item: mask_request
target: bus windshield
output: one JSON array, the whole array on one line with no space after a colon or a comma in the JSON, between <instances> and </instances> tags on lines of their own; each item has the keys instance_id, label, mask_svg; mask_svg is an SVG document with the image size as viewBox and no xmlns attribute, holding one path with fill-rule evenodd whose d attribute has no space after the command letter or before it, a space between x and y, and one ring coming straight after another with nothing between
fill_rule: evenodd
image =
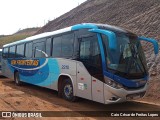
<instances>
[{"instance_id":1,"label":"bus windshield","mask_svg":"<svg viewBox=\"0 0 160 120\"><path fill-rule=\"evenodd\" d=\"M137 36L131 34L123 33L116 33L117 41L117 46L116 50L111 50L109 49L107 37L104 35L102 35L102 37L104 45L106 57L106 64L109 71L119 76L129 79L134 79L143 78L148 74L147 71L147 66L145 57L140 41L139 41Z\"/></svg>"}]
</instances>

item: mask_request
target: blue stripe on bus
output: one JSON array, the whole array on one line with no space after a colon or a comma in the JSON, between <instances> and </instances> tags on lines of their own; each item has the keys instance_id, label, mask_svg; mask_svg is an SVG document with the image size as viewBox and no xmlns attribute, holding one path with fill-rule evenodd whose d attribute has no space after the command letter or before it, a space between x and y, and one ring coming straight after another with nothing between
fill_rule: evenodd
<instances>
[{"instance_id":1,"label":"blue stripe on bus","mask_svg":"<svg viewBox=\"0 0 160 120\"><path fill-rule=\"evenodd\" d=\"M125 78L120 77L114 74L110 73L106 71L105 70L104 75L110 78L118 83L119 83L127 87L140 87L144 85L146 84L144 83L141 84L133 80L129 80ZM148 78L148 76L143 77L145 78L141 78L147 82Z\"/></svg>"},{"instance_id":2,"label":"blue stripe on bus","mask_svg":"<svg viewBox=\"0 0 160 120\"><path fill-rule=\"evenodd\" d=\"M101 57L102 59L102 64L103 72L106 71L106 61L105 63L106 59L105 61L105 55L103 46L102 39L100 35L101 34L97 34L99 46L100 46Z\"/></svg>"},{"instance_id":3,"label":"blue stripe on bus","mask_svg":"<svg viewBox=\"0 0 160 120\"><path fill-rule=\"evenodd\" d=\"M112 50L116 50L117 48L117 40L116 36L114 32L108 30L96 29L93 29L89 30L89 31L97 33L101 34L99 33L106 35L108 37L109 43L109 49Z\"/></svg>"},{"instance_id":4,"label":"blue stripe on bus","mask_svg":"<svg viewBox=\"0 0 160 120\"><path fill-rule=\"evenodd\" d=\"M79 24L72 26L71 30L75 30L84 29L88 29L99 28L94 24L89 23L85 24L86 23L82 24Z\"/></svg>"},{"instance_id":5,"label":"blue stripe on bus","mask_svg":"<svg viewBox=\"0 0 160 120\"><path fill-rule=\"evenodd\" d=\"M19 65L19 69L14 67L15 66L8 65L10 66L10 70L14 73L15 70L18 70L19 72L21 81L25 81L24 82L40 86L42 86L46 87L51 85L52 83L53 85L56 80L57 82L60 72L60 71L58 63L56 59L50 58L40 58L39 60L40 64L36 67L42 66L40 65L43 65L44 61L46 61L46 59L48 59L48 61L46 65L41 68L37 70L26 70L24 69L29 67L25 66L27 67L22 66L21 68ZM35 68L34 66L33 68ZM9 63L10 65L10 62Z\"/></svg>"}]
</instances>

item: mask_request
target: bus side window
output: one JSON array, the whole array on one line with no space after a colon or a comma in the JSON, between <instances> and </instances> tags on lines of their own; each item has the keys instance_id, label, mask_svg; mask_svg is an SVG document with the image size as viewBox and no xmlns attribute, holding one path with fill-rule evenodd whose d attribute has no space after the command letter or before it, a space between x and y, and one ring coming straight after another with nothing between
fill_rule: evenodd
<instances>
[{"instance_id":1,"label":"bus side window","mask_svg":"<svg viewBox=\"0 0 160 120\"><path fill-rule=\"evenodd\" d=\"M74 41L74 34L72 33L68 33L70 34L66 34L62 36L62 41L61 46L62 46L61 50L62 48L62 57L65 57L63 58L67 57L71 57L73 54L74 43L73 45Z\"/></svg>"},{"instance_id":2,"label":"bus side window","mask_svg":"<svg viewBox=\"0 0 160 120\"><path fill-rule=\"evenodd\" d=\"M53 40L53 44L52 55L54 57L61 57L61 43L62 37L61 36L57 36L59 37L55 37Z\"/></svg>"},{"instance_id":3,"label":"bus side window","mask_svg":"<svg viewBox=\"0 0 160 120\"><path fill-rule=\"evenodd\" d=\"M91 44L90 46L90 41L88 40L82 40L80 46L80 60L84 61L88 61L90 58L91 51L90 50Z\"/></svg>"},{"instance_id":4,"label":"bus side window","mask_svg":"<svg viewBox=\"0 0 160 120\"><path fill-rule=\"evenodd\" d=\"M0 72L1 70L1 66L2 56L2 52L0 48Z\"/></svg>"},{"instance_id":5,"label":"bus side window","mask_svg":"<svg viewBox=\"0 0 160 120\"><path fill-rule=\"evenodd\" d=\"M13 46L11 48L10 46L9 53L9 58L14 58L15 56L15 48L17 47Z\"/></svg>"},{"instance_id":6,"label":"bus side window","mask_svg":"<svg viewBox=\"0 0 160 120\"><path fill-rule=\"evenodd\" d=\"M46 53L48 56L49 58L51 55L51 50L52 40L53 39L49 38L46 40Z\"/></svg>"},{"instance_id":7,"label":"bus side window","mask_svg":"<svg viewBox=\"0 0 160 120\"><path fill-rule=\"evenodd\" d=\"M36 43L32 46L34 46L34 57L42 57L42 58L46 57L45 54L45 42L40 42Z\"/></svg>"},{"instance_id":8,"label":"bus side window","mask_svg":"<svg viewBox=\"0 0 160 120\"><path fill-rule=\"evenodd\" d=\"M32 48L32 42L28 43L26 43L25 52L25 57L30 58L32 58L32 51L33 53Z\"/></svg>"},{"instance_id":9,"label":"bus side window","mask_svg":"<svg viewBox=\"0 0 160 120\"><path fill-rule=\"evenodd\" d=\"M24 57L24 44L20 44L22 45L17 45L16 53L16 57Z\"/></svg>"},{"instance_id":10,"label":"bus side window","mask_svg":"<svg viewBox=\"0 0 160 120\"><path fill-rule=\"evenodd\" d=\"M3 55L2 53L3 57L4 58L8 58L8 50L10 49L6 48L3 48Z\"/></svg>"}]
</instances>

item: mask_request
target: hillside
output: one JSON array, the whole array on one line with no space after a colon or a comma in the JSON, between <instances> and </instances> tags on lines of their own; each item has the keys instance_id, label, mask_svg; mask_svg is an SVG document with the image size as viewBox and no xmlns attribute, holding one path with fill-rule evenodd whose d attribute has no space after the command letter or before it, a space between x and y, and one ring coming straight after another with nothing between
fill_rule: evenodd
<instances>
[{"instance_id":1,"label":"hillside","mask_svg":"<svg viewBox=\"0 0 160 120\"><path fill-rule=\"evenodd\" d=\"M87 1L83 3L79 6L70 11L69 12L50 22L39 30L36 34L47 32L59 29L76 24L89 22L90 23L102 23L114 25L127 29L135 33L140 36L144 36L154 38L160 41L160 0L87 0ZM155 58L152 45L147 43L143 43L145 51L148 64L149 72L150 70L151 80L150 89L146 98L155 98L160 99L160 96L157 95L160 94L160 90L158 86L160 86L160 54Z\"/></svg>"},{"instance_id":2,"label":"hillside","mask_svg":"<svg viewBox=\"0 0 160 120\"><path fill-rule=\"evenodd\" d=\"M41 28L37 27L32 27L34 28L28 28L17 31L15 34L22 34L20 33L25 34L34 34Z\"/></svg>"},{"instance_id":3,"label":"hillside","mask_svg":"<svg viewBox=\"0 0 160 120\"><path fill-rule=\"evenodd\" d=\"M37 34L41 33L55 30L69 26L79 23L83 23L87 22L91 23L105 23L109 24L123 27L132 31L140 35L145 35L150 37L159 38L157 33L160 31L160 20L159 22L160 14L160 1L158 0L119 0L89 0L84 3L81 4L81 5L65 14L58 18L50 22L37 32ZM150 29L145 29L148 28Z\"/></svg>"},{"instance_id":4,"label":"hillside","mask_svg":"<svg viewBox=\"0 0 160 120\"><path fill-rule=\"evenodd\" d=\"M30 36L34 35L40 28L25 28L27 29L20 30L17 32L11 35L0 35L0 47L1 49L3 45L8 43L23 39Z\"/></svg>"}]
</instances>

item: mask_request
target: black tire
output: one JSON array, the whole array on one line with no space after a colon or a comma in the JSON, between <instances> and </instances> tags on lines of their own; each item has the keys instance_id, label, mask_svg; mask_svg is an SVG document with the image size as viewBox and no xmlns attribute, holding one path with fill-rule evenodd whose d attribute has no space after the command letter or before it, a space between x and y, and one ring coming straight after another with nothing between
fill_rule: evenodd
<instances>
[{"instance_id":1,"label":"black tire","mask_svg":"<svg viewBox=\"0 0 160 120\"><path fill-rule=\"evenodd\" d=\"M19 72L15 72L14 76L14 80L16 85L19 86L23 83L20 81Z\"/></svg>"},{"instance_id":2,"label":"black tire","mask_svg":"<svg viewBox=\"0 0 160 120\"><path fill-rule=\"evenodd\" d=\"M66 79L63 81L62 88L62 97L66 100L72 102L76 101L77 99L76 95L75 97L73 93L74 93L73 88L73 87L72 83L70 79Z\"/></svg>"}]
</instances>

